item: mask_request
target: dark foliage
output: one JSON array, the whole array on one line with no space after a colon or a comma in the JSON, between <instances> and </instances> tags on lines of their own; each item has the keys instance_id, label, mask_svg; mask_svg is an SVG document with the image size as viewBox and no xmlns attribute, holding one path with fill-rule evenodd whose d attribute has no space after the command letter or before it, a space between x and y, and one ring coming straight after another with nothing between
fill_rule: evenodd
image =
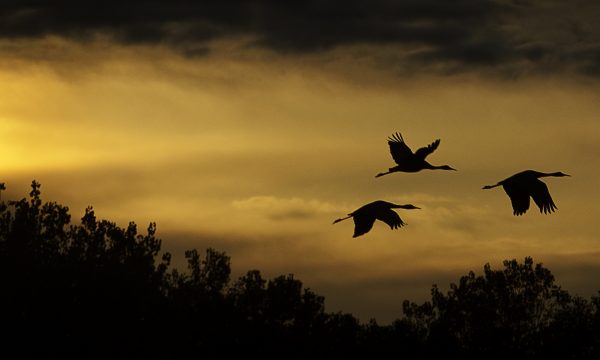
<instances>
[{"instance_id":1,"label":"dark foliage","mask_svg":"<svg viewBox=\"0 0 600 360\"><path fill-rule=\"evenodd\" d=\"M211 248L203 256L196 250L185 251L188 267L184 273L170 267L170 254L160 252L161 242L155 235L157 226L152 222L144 235L138 233L135 222L122 229L113 222L97 219L92 208L87 208L78 225L72 224L68 208L56 203L42 203L39 184L34 181L28 199L0 203L0 313L4 332L0 344L4 350L25 356L31 354L76 354L83 358L166 357L181 354L192 354L205 358L223 357L229 354L277 353L281 356L296 357L386 353L404 356L489 357L537 358L555 356L562 358L597 358L600 354L600 296L589 300L574 296L557 286L550 271L531 259L505 261L503 270L493 270L487 264L481 277L469 272L445 294L433 286L431 301L420 304L404 301L404 316L389 325L380 325L374 320L362 325L351 313L325 313L324 299L289 274L265 280L258 270L251 270L233 282L230 278L230 257Z\"/></svg>"}]
</instances>

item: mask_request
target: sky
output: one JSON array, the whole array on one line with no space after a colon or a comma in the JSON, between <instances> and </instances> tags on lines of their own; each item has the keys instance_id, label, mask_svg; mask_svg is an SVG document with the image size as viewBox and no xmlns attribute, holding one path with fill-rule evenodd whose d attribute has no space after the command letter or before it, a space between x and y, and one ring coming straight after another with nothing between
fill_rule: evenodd
<instances>
[{"instance_id":1,"label":"sky","mask_svg":"<svg viewBox=\"0 0 600 360\"><path fill-rule=\"evenodd\" d=\"M562 288L586 298L600 291L600 193L597 186L600 175L600 3L592 0L562 1L535 0L377 1L104 1L92 5L66 1L2 1L0 15L0 182L6 182L2 200L24 198L33 179L42 184L42 198L69 206L74 222L92 205L98 217L125 226L133 220L143 232L149 222L156 222L164 250L173 253L174 266L185 266L185 249L211 247L231 255L232 281L251 269L259 269L267 278L290 273L326 299L326 311L351 312L363 322L373 318L384 324L402 316L402 300L427 301L434 283L444 290L471 270L481 275L484 263L500 269L503 260L530 257L549 268ZM546 172L563 171L572 177L544 179L559 210L547 216L533 207L523 216L515 217L503 188L482 189L526 168ZM386 139L398 131L413 150L441 139L440 147L427 158L434 165L450 165L459 171L427 170L417 173L396 173L375 179L376 174L394 166ZM417 205L421 210L397 210L406 226L393 231L379 221L368 234L354 238L351 220L332 225L333 221L374 200Z\"/></svg>"}]
</instances>

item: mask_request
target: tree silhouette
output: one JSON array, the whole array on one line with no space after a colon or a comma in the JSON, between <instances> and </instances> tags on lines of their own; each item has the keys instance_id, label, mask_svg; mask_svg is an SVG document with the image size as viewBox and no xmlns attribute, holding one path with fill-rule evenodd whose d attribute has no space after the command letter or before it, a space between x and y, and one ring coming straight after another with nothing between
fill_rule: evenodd
<instances>
[{"instance_id":1,"label":"tree silhouette","mask_svg":"<svg viewBox=\"0 0 600 360\"><path fill-rule=\"evenodd\" d=\"M447 294L443 294L436 285L432 289L432 300L421 305L405 303L405 316L422 331L427 331L427 347L448 354L458 354L469 356L492 354L499 356L520 356L532 357L537 354L542 354L553 345L548 343L548 339L555 336L561 327L574 320L566 314L574 314L580 320L596 312L589 307L587 303L574 298L554 283L554 277L548 269L539 264L534 265L532 258L527 257L522 264L515 260L505 261L503 270L492 270L489 264L484 265L484 274L478 277L472 272L460 278L459 284L451 284Z\"/></svg>"},{"instance_id":2,"label":"tree silhouette","mask_svg":"<svg viewBox=\"0 0 600 360\"><path fill-rule=\"evenodd\" d=\"M486 263L481 276L470 272L451 285L446 294L433 285L430 301L418 304L407 301L403 303L403 316L389 325L380 325L374 319L363 325L351 313L325 312L325 299L308 288L291 274L264 279L259 270L251 270L231 283L230 257L210 247L203 255L194 249L186 251L187 269L170 269L170 253L161 253L161 240L156 237L156 223L150 223L145 234L140 234L134 221L122 228L110 221L97 219L92 206L86 209L78 224L72 224L68 207L52 202L42 203L39 183L33 180L28 198L0 203L0 313L5 331L0 343L6 352L16 351L23 356L73 354L90 358L123 357L171 357L175 355L199 354L205 358L218 358L236 354L276 354L280 356L301 358L364 354L393 354L405 357L494 357L535 358L558 356L565 358L597 358L600 354L600 295L587 299L571 295L557 285L551 271L527 257L522 264L514 259L505 261L501 270L494 270Z\"/></svg>"},{"instance_id":3,"label":"tree silhouette","mask_svg":"<svg viewBox=\"0 0 600 360\"><path fill-rule=\"evenodd\" d=\"M42 203L40 196L40 184L33 181L29 198L9 202L9 206L4 206L0 218L0 283L4 285L1 307L14 331L7 338L7 343L18 344L29 350L43 349L60 352L79 351L95 353L101 351L108 353L127 351L136 352L156 338L148 328L157 313L155 309L162 302L163 278L169 262L169 256L165 255L163 262L156 264L155 258L160 249L160 241L155 236L156 224L150 224L146 235L138 235L136 225L131 222L125 230L110 221L97 221L92 208L86 209L80 225L71 225L67 207L54 203ZM28 341L40 345L35 348L25 346Z\"/></svg>"},{"instance_id":4,"label":"tree silhouette","mask_svg":"<svg viewBox=\"0 0 600 360\"><path fill-rule=\"evenodd\" d=\"M589 301L578 296L568 298L569 301L564 302L554 315L554 319L544 331L539 335L544 342L544 346L539 353L546 357L552 356L554 357L580 359L593 358L597 358L600 352L600 298L594 297Z\"/></svg>"}]
</instances>

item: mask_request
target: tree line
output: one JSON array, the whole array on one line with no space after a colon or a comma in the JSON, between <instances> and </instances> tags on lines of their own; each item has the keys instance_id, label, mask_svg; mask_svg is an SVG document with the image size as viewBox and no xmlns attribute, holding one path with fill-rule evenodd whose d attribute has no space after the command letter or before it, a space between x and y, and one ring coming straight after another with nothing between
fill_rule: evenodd
<instances>
[{"instance_id":1,"label":"tree line","mask_svg":"<svg viewBox=\"0 0 600 360\"><path fill-rule=\"evenodd\" d=\"M514 259L504 261L502 269L495 270L486 264L481 275L470 272L444 292L434 285L431 290L431 300L419 304L405 300L401 316L389 325L379 325L375 319L363 324L350 313L325 311L325 300L289 273L266 280L259 270L251 270L237 279L231 279L230 256L211 248L202 253L195 249L186 251L187 270L171 268L171 254L161 251L161 241L156 235L156 223L151 223L142 235L133 221L123 228L110 221L97 219L93 209L88 207L78 224L72 223L68 207L52 202L42 202L39 183L33 180L28 198L0 203L0 312L3 330L0 340L3 349L19 354L77 354L83 358L130 357L159 357L185 355L213 358L236 354L275 354L295 358L365 354L388 354L423 357L438 356L468 358L477 356L531 358L554 356L562 358L597 358L600 354L600 297L583 298L571 295L557 284L550 270L526 257L522 263Z\"/></svg>"}]
</instances>

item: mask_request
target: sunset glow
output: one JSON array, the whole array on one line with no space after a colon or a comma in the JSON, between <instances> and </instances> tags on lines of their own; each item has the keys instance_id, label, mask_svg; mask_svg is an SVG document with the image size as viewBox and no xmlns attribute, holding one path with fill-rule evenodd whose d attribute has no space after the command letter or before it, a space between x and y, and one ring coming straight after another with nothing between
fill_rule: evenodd
<instances>
[{"instance_id":1,"label":"sunset glow","mask_svg":"<svg viewBox=\"0 0 600 360\"><path fill-rule=\"evenodd\" d=\"M197 53L182 51L175 40L127 43L102 33L84 40L58 33L30 38L4 36L0 42L0 182L7 183L2 200L24 198L33 179L40 181L44 200L59 202L70 207L73 220L81 217L86 206L93 205L98 216L124 225L134 220L141 229L154 220L165 251L173 252L175 265L182 266L184 249L212 247L231 255L234 278L251 269L259 269L268 276L291 273L327 299L328 311L350 311L364 321L374 317L384 323L401 316L402 300L427 300L432 283L443 288L469 270L480 271L484 264L528 256L552 269L560 285L574 293L589 297L600 288L600 228L598 217L600 162L600 108L597 64L555 63L502 57L497 64L470 68L457 58L433 61L432 44L382 43L368 37L314 48L281 49L277 38L256 42L250 34L238 33L208 41ZM508 197L501 188L485 191L480 188L526 169L567 172L573 177L545 179L559 210L546 216L533 205L525 216L513 217ZM399 131L413 150L441 138L440 147L427 159L434 164L450 164L457 172L398 173L375 179L376 174L393 166L386 138ZM397 211L408 225L392 232L384 223L376 223L371 232L353 240L351 220L332 226L332 221L375 199L419 206L421 210ZM597 41L598 33L594 27L583 32ZM411 30L428 25L426 21L408 24ZM521 24L545 32L545 24ZM597 72L581 70L587 64ZM528 32L515 30L514 37Z\"/></svg>"}]
</instances>

